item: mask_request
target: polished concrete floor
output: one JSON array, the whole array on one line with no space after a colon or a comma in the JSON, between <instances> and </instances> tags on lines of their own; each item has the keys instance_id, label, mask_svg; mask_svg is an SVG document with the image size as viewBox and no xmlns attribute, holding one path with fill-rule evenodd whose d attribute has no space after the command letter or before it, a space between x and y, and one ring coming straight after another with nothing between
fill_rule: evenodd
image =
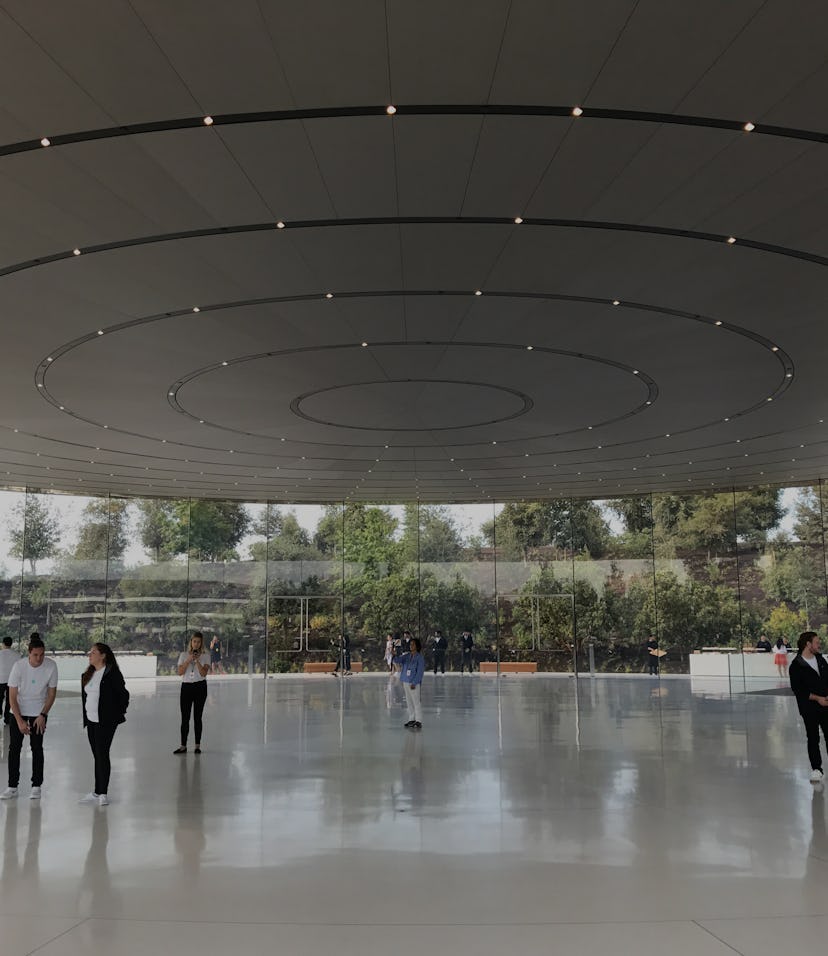
<instances>
[{"instance_id":1,"label":"polished concrete floor","mask_svg":"<svg viewBox=\"0 0 828 956\"><path fill-rule=\"evenodd\" d=\"M692 686L689 679L445 676L425 679L423 732L405 732L401 686L381 675L359 675L348 679L284 677L268 680L211 680L202 756L176 757L178 684L133 681L129 720L115 735L110 807L78 806L76 799L91 788L91 761L81 729L78 697L60 696L48 728L45 792L40 804L29 801L25 782L18 801L1 804L0 954L56 956L190 954L455 954L594 953L756 956L824 945L828 934L828 841L825 793L809 784L804 741L792 699L781 693L751 693L714 681Z\"/></svg>"}]
</instances>

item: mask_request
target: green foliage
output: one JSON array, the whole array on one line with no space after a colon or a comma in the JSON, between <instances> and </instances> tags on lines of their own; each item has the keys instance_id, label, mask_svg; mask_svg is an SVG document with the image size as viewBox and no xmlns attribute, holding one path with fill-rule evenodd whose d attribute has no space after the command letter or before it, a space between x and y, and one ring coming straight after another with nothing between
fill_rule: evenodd
<instances>
[{"instance_id":1,"label":"green foliage","mask_svg":"<svg viewBox=\"0 0 828 956\"><path fill-rule=\"evenodd\" d=\"M312 560L321 558L319 550L313 545L310 535L299 523L295 512L289 511L285 512L273 505L268 505L264 515L253 523L252 532L266 537L266 541L256 542L250 546L250 555L254 560L285 561Z\"/></svg>"},{"instance_id":2,"label":"green foliage","mask_svg":"<svg viewBox=\"0 0 828 956\"><path fill-rule=\"evenodd\" d=\"M410 504L405 506L405 512L402 541L402 549L404 560L408 562L442 563L460 560L463 554L463 546L461 533L448 507Z\"/></svg>"},{"instance_id":3,"label":"green foliage","mask_svg":"<svg viewBox=\"0 0 828 956\"><path fill-rule=\"evenodd\" d=\"M148 499L137 501L139 514L138 527L141 542L148 554L156 563L174 557L180 538L180 530L174 502L165 500Z\"/></svg>"},{"instance_id":4,"label":"green foliage","mask_svg":"<svg viewBox=\"0 0 828 956\"><path fill-rule=\"evenodd\" d=\"M794 611L785 604L780 604L772 609L765 626L765 631L773 642L779 638L788 639L794 646L800 633L809 629L806 615L802 610Z\"/></svg>"},{"instance_id":5,"label":"green foliage","mask_svg":"<svg viewBox=\"0 0 828 956\"><path fill-rule=\"evenodd\" d=\"M26 493L25 503L18 503L12 510L9 526L10 555L29 562L31 573L36 574L37 561L54 556L57 552L61 533L59 521L55 514L40 496Z\"/></svg>"},{"instance_id":6,"label":"green foliage","mask_svg":"<svg viewBox=\"0 0 828 956\"><path fill-rule=\"evenodd\" d=\"M247 532L251 521L249 513L243 505L236 502L191 499L193 500L175 502L172 507L177 520L174 538L174 553L188 553L194 560L209 562L219 562L238 559L236 548Z\"/></svg>"},{"instance_id":7,"label":"green foliage","mask_svg":"<svg viewBox=\"0 0 828 956\"><path fill-rule=\"evenodd\" d=\"M495 546L502 559L528 561L531 549L552 548L568 551L583 552L594 558L600 558L606 551L610 537L609 527L596 502L581 500L555 500L553 501L506 504L495 519L483 525L483 532L490 545Z\"/></svg>"},{"instance_id":8,"label":"green foliage","mask_svg":"<svg viewBox=\"0 0 828 956\"><path fill-rule=\"evenodd\" d=\"M87 504L83 510L78 540L74 553L76 559L87 560L118 559L122 557L128 543L127 530L127 511L129 502L119 499L95 499Z\"/></svg>"}]
</instances>

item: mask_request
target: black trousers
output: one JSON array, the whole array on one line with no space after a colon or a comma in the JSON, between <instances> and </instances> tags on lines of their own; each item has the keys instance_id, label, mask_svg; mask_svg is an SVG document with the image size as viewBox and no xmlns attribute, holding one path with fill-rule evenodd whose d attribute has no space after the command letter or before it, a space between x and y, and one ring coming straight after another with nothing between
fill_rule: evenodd
<instances>
[{"instance_id":1,"label":"black trousers","mask_svg":"<svg viewBox=\"0 0 828 956\"><path fill-rule=\"evenodd\" d=\"M87 721L87 734L94 761L94 776L95 780L93 792L99 795L107 794L111 771L110 748L118 725L95 723Z\"/></svg>"},{"instance_id":2,"label":"black trousers","mask_svg":"<svg viewBox=\"0 0 828 956\"><path fill-rule=\"evenodd\" d=\"M351 671L351 656L349 648L340 651L335 668L335 672L339 671L341 666L346 671Z\"/></svg>"},{"instance_id":3,"label":"black trousers","mask_svg":"<svg viewBox=\"0 0 828 956\"><path fill-rule=\"evenodd\" d=\"M659 672L659 658L653 655L648 655L649 657L648 666L650 675L657 675Z\"/></svg>"},{"instance_id":4,"label":"black trousers","mask_svg":"<svg viewBox=\"0 0 828 956\"><path fill-rule=\"evenodd\" d=\"M820 750L820 728L827 742L828 747L828 709L820 708L820 710L801 715L806 729L808 754L812 769L822 769L822 758Z\"/></svg>"},{"instance_id":5,"label":"black trousers","mask_svg":"<svg viewBox=\"0 0 828 956\"><path fill-rule=\"evenodd\" d=\"M443 675L445 672L445 662L446 654L445 650L434 650L434 673L436 674L438 670L439 666Z\"/></svg>"},{"instance_id":6,"label":"black trousers","mask_svg":"<svg viewBox=\"0 0 828 956\"><path fill-rule=\"evenodd\" d=\"M2 709L3 719L4 723L8 724L11 720L10 697L8 684L0 684L0 709Z\"/></svg>"},{"instance_id":7,"label":"black trousers","mask_svg":"<svg viewBox=\"0 0 828 956\"><path fill-rule=\"evenodd\" d=\"M19 729L13 715L10 724L10 737L8 761L8 786L16 788L19 784L21 754L25 736ZM41 786L43 781L44 769L43 734L37 733L32 729L36 717L23 717L30 729L29 738L32 756L32 773L31 782L32 786Z\"/></svg>"},{"instance_id":8,"label":"black trousers","mask_svg":"<svg viewBox=\"0 0 828 956\"><path fill-rule=\"evenodd\" d=\"M469 673L472 673L473 669L473 649L462 649L461 667L459 671L463 672L464 666L468 665Z\"/></svg>"},{"instance_id":9,"label":"black trousers","mask_svg":"<svg viewBox=\"0 0 828 956\"><path fill-rule=\"evenodd\" d=\"M207 696L207 682L204 680L191 683L182 683L180 698L181 720L181 745L186 747L188 738L191 710L193 713L194 730L196 747L200 744L202 733L202 716Z\"/></svg>"}]
</instances>

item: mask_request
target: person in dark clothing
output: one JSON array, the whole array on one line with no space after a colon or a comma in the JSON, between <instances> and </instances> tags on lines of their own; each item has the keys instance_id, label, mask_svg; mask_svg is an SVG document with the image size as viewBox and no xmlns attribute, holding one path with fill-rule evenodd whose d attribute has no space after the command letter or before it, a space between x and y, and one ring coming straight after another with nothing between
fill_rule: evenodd
<instances>
[{"instance_id":1,"label":"person in dark clothing","mask_svg":"<svg viewBox=\"0 0 828 956\"><path fill-rule=\"evenodd\" d=\"M443 675L445 673L445 663L448 644L447 640L440 629L436 629L432 638L433 667L435 676L438 672L438 667Z\"/></svg>"},{"instance_id":2,"label":"person in dark clothing","mask_svg":"<svg viewBox=\"0 0 828 956\"><path fill-rule=\"evenodd\" d=\"M648 673L652 676L658 676L659 672L659 663L660 655L657 653L659 648L657 639L654 637L650 637L646 644L648 655Z\"/></svg>"},{"instance_id":3,"label":"person in dark clothing","mask_svg":"<svg viewBox=\"0 0 828 956\"><path fill-rule=\"evenodd\" d=\"M111 772L110 749L117 727L125 721L130 696L113 652L107 644L94 643L89 653L89 666L81 677L81 693L83 713L83 725L86 729L94 761L94 789L80 801L102 805L108 805L108 786Z\"/></svg>"},{"instance_id":4,"label":"person in dark clothing","mask_svg":"<svg viewBox=\"0 0 828 956\"><path fill-rule=\"evenodd\" d=\"M798 651L789 668L790 685L806 730L808 754L812 769L810 779L814 783L822 782L824 777L820 744L820 730L828 742L828 662L819 651L820 638L814 631L806 631L798 638Z\"/></svg>"},{"instance_id":5,"label":"person in dark clothing","mask_svg":"<svg viewBox=\"0 0 828 956\"><path fill-rule=\"evenodd\" d=\"M343 632L340 636L339 641L339 651L336 666L333 673L335 677L342 667L346 676L351 675L351 665L350 638L348 634Z\"/></svg>"},{"instance_id":6,"label":"person in dark clothing","mask_svg":"<svg viewBox=\"0 0 828 956\"><path fill-rule=\"evenodd\" d=\"M765 653L769 653L772 651L772 647L771 643L765 635L762 635L757 642L756 647L757 652Z\"/></svg>"},{"instance_id":7,"label":"person in dark clothing","mask_svg":"<svg viewBox=\"0 0 828 956\"><path fill-rule=\"evenodd\" d=\"M467 666L470 674L473 672L473 653L474 643L471 631L469 629L465 629L462 634L461 639L461 662L460 673L464 673L464 667Z\"/></svg>"}]
</instances>

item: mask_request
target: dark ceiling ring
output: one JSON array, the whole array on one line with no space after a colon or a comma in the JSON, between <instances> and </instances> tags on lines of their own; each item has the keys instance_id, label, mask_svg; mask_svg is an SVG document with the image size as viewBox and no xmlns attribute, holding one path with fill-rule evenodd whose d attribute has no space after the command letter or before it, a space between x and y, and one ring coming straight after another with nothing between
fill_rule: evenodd
<instances>
[{"instance_id":1,"label":"dark ceiling ring","mask_svg":"<svg viewBox=\"0 0 828 956\"><path fill-rule=\"evenodd\" d=\"M491 383L462 380L420 378L414 379L382 379L349 383L317 389L299 395L290 404L290 409L296 415L310 422L331 427L369 431L422 432L457 431L497 424L521 417L533 408L534 402L528 395L516 389ZM307 399L325 393L356 386L397 384L414 382L429 384L446 384L479 387L505 392L520 400L522 406L517 411L501 417L465 425L442 426L422 428L391 426L346 425L317 418L303 411L300 404Z\"/></svg>"},{"instance_id":2,"label":"dark ceiling ring","mask_svg":"<svg viewBox=\"0 0 828 956\"><path fill-rule=\"evenodd\" d=\"M624 309L628 308L686 319L734 333L749 339L766 348L774 354L782 367L783 375L778 385L768 397L776 400L793 382L794 366L792 359L784 350L763 336L737 325L699 314L645 303L552 293L486 291L485 296L598 304ZM76 348L99 337L98 331L77 338L55 349L39 363L35 371L35 384L41 396L60 411L66 411L65 406L48 389L46 379L48 372L57 360ZM311 293L301 295L268 297L209 304L197 307L199 312L215 312L233 308L285 303L327 300L328 293ZM350 299L368 297L440 296L477 297L478 290L420 290L414 291L398 290L339 292L333 297ZM191 316L195 309L189 308L153 314L116 324L99 331L108 334L171 318ZM183 442L170 442L173 446L225 453L223 448ZM725 420L733 421L765 406L767 399L748 408L731 413ZM144 440L167 443L165 439L113 427L113 431ZM720 423L716 420L672 433L678 435L707 428ZM109 424L67 412L79 420L97 427L109 428ZM627 443L609 443L606 447L619 447ZM374 445L352 445L348 447L377 447ZM175 393L178 382L167 391ZM293 446L304 442L292 439Z\"/></svg>"},{"instance_id":3,"label":"dark ceiling ring","mask_svg":"<svg viewBox=\"0 0 828 956\"><path fill-rule=\"evenodd\" d=\"M650 111L572 106L517 104L394 104L392 116L396 119L411 116L490 116L554 118L569 118L573 120L608 120L715 129L754 135L765 135L818 143L828 143L828 134L819 131L752 122L749 117L739 120ZM351 106L227 113L114 126L54 135L7 144L0 146L0 157L42 149L129 136L197 128L208 128L236 125L322 119L375 117L389 119L389 104L367 106Z\"/></svg>"},{"instance_id":4,"label":"dark ceiling ring","mask_svg":"<svg viewBox=\"0 0 828 956\"><path fill-rule=\"evenodd\" d=\"M538 217L506 217L394 216L386 217L326 218L321 219L247 223L155 234L110 242L83 246L19 262L0 268L0 277L81 256L173 241L261 232L285 232L290 230L309 229L413 225L483 225L557 228L602 230L679 238L736 246L788 257L823 266L828 265L828 257L793 248L722 234L629 222Z\"/></svg>"},{"instance_id":5,"label":"dark ceiling ring","mask_svg":"<svg viewBox=\"0 0 828 956\"><path fill-rule=\"evenodd\" d=\"M294 355L328 352L336 350L362 350L367 344L355 342L332 345L314 345L249 354L199 368L181 377L167 389L167 401L174 410L196 422L233 435L257 438L272 442L278 439L274 436L240 430L208 421L188 411L178 400L178 393L183 386L207 373L265 358L281 358ZM658 387L653 378L646 373L618 361L586 353L544 346L532 346L531 350L536 353L554 355L594 362L635 376L646 387L646 398L631 410L594 424L557 433L498 440L497 444L507 445L556 438L614 424L632 417L646 410L658 397ZM446 340L375 341L369 344L371 348L433 346L442 348L495 349L525 352L528 346L512 343ZM492 443L479 441L452 443L452 447L476 447ZM320 446L342 447L343 443L311 441L305 443ZM403 445L396 443L395 448L423 449L430 446L418 445Z\"/></svg>"}]
</instances>

